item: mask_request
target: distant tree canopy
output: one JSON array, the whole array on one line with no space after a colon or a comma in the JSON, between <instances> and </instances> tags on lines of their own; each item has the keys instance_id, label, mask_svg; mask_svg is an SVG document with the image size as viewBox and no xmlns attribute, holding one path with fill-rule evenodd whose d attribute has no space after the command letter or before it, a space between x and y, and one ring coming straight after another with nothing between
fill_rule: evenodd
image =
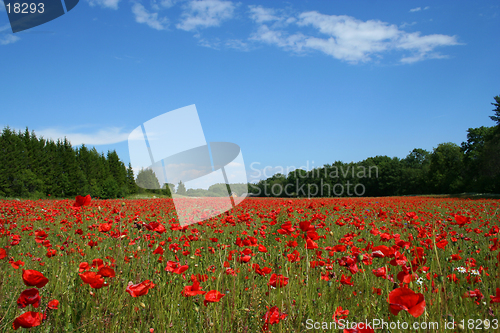
<instances>
[{"instance_id":1,"label":"distant tree canopy","mask_svg":"<svg viewBox=\"0 0 500 333\"><path fill-rule=\"evenodd\" d=\"M453 143L441 143L431 152L418 148L413 150L404 158L381 156L370 157L360 162L346 163L339 161L311 170L294 170L286 175L277 174L256 184L218 184L211 185L208 189L186 189L185 183L179 182L176 194L192 196L226 196L233 191L239 196L246 192L257 196L290 197L375 196L454 193L465 192L500 193L500 96L495 96L494 115L489 117L497 124L491 127L468 128L467 140L459 146ZM16 133L6 126L0 134L0 197L14 197L43 198L49 195L56 197L71 197L89 194L93 197L116 198L137 193L148 192L171 196L175 191L174 184L160 184L152 169L142 169L137 176L137 185L131 165L125 166L115 151L110 151L105 155L85 146L74 148L67 139L54 141L36 137L35 133L28 130Z\"/></svg>"},{"instance_id":2,"label":"distant tree canopy","mask_svg":"<svg viewBox=\"0 0 500 333\"><path fill-rule=\"evenodd\" d=\"M49 195L56 197L69 197L90 194L94 197L109 198L122 197L137 190L130 165L127 169L115 151L108 151L107 155L98 153L95 148L89 149L84 145L78 148L73 148L67 139L54 141L36 137L35 133L26 129L24 133L20 131L16 133L7 127L2 130L0 138L0 196L15 197L45 197Z\"/></svg>"},{"instance_id":3,"label":"distant tree canopy","mask_svg":"<svg viewBox=\"0 0 500 333\"><path fill-rule=\"evenodd\" d=\"M358 195L371 196L439 194L467 192L486 193L500 193L500 96L495 96L494 113L490 118L496 122L496 126L490 127L469 128L467 132L467 140L459 146L453 143L441 143L431 152L418 148L413 150L403 159L381 156L371 157L356 163L346 163L339 161L309 171L303 170L295 170L286 175L278 174L249 186L250 193L257 196L283 197L352 196Z\"/></svg>"}]
</instances>

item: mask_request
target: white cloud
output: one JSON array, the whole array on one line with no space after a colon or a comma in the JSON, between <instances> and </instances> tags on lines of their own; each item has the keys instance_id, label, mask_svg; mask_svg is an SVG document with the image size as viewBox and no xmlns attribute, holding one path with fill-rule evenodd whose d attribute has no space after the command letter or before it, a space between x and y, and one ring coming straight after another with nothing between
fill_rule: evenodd
<instances>
[{"instance_id":1,"label":"white cloud","mask_svg":"<svg viewBox=\"0 0 500 333\"><path fill-rule=\"evenodd\" d=\"M96 5L100 6L104 8L118 9L118 2L119 4L120 0L87 0L90 6L96 6Z\"/></svg>"},{"instance_id":2,"label":"white cloud","mask_svg":"<svg viewBox=\"0 0 500 333\"><path fill-rule=\"evenodd\" d=\"M409 12L416 12L421 11L421 7L417 7L409 10L411 11Z\"/></svg>"},{"instance_id":3,"label":"white cloud","mask_svg":"<svg viewBox=\"0 0 500 333\"><path fill-rule=\"evenodd\" d=\"M152 6L153 10L158 11L162 9L167 9L173 7L177 1L175 0L151 0L151 8Z\"/></svg>"},{"instance_id":4,"label":"white cloud","mask_svg":"<svg viewBox=\"0 0 500 333\"><path fill-rule=\"evenodd\" d=\"M439 35L439 34L421 36L419 32L408 33L400 29L395 25L377 20L362 21L346 15L326 15L313 11L300 14L295 24L299 27L313 27L320 33L316 36L309 36L299 32L290 35L286 30L275 29L265 24L260 24L256 33L252 35L250 39L272 44L290 51L301 53L313 50L320 51L337 59L354 63L371 61L373 57L380 57L381 53L393 50L409 51L412 55L404 55L401 60L404 64L425 59L446 57L434 51L436 47L455 45L459 45L456 36ZM262 15L256 19L262 20Z\"/></svg>"},{"instance_id":5,"label":"white cloud","mask_svg":"<svg viewBox=\"0 0 500 333\"><path fill-rule=\"evenodd\" d=\"M230 39L226 41L225 44L226 47L241 51L249 51L250 49L248 43L241 41L243 40L237 39Z\"/></svg>"},{"instance_id":6,"label":"white cloud","mask_svg":"<svg viewBox=\"0 0 500 333\"><path fill-rule=\"evenodd\" d=\"M157 30L161 30L165 29L168 24L168 20L165 18L158 18L158 13L152 13L148 12L142 4L136 3L132 7L132 11L135 16L136 22L146 24L150 27Z\"/></svg>"},{"instance_id":7,"label":"white cloud","mask_svg":"<svg viewBox=\"0 0 500 333\"><path fill-rule=\"evenodd\" d=\"M65 137L70 141L73 146L77 146L82 144L89 145L99 145L112 144L128 140L130 132L125 132L122 128L114 127L110 127L108 128L104 128L93 133L81 133L64 130L57 128L49 128L35 131L37 136L38 137L42 137L56 141Z\"/></svg>"},{"instance_id":8,"label":"white cloud","mask_svg":"<svg viewBox=\"0 0 500 333\"><path fill-rule=\"evenodd\" d=\"M213 0L193 0L188 3L185 11L182 15L181 23L177 24L176 27L183 30L188 31L196 30L198 28L205 28L215 26L219 26L222 21L232 18L234 14L235 5L231 1Z\"/></svg>"},{"instance_id":9,"label":"white cloud","mask_svg":"<svg viewBox=\"0 0 500 333\"><path fill-rule=\"evenodd\" d=\"M0 0L0 11L5 11L5 6L3 0Z\"/></svg>"},{"instance_id":10,"label":"white cloud","mask_svg":"<svg viewBox=\"0 0 500 333\"><path fill-rule=\"evenodd\" d=\"M275 15L276 11L273 9L269 8L265 8L261 6L257 6L251 5L250 7L249 5L250 11L250 16L255 22L260 23L271 21L278 21L283 19Z\"/></svg>"},{"instance_id":11,"label":"white cloud","mask_svg":"<svg viewBox=\"0 0 500 333\"><path fill-rule=\"evenodd\" d=\"M21 39L19 37L12 34L6 34L4 35L0 35L0 45L5 45L13 43Z\"/></svg>"},{"instance_id":12,"label":"white cloud","mask_svg":"<svg viewBox=\"0 0 500 333\"><path fill-rule=\"evenodd\" d=\"M403 22L399 27L400 29L401 27L401 29L406 27L408 26L412 26L417 24L417 22L413 21L415 22L410 23L406 22Z\"/></svg>"},{"instance_id":13,"label":"white cloud","mask_svg":"<svg viewBox=\"0 0 500 333\"><path fill-rule=\"evenodd\" d=\"M423 9L426 10L427 10L431 7L429 6L427 6Z\"/></svg>"}]
</instances>

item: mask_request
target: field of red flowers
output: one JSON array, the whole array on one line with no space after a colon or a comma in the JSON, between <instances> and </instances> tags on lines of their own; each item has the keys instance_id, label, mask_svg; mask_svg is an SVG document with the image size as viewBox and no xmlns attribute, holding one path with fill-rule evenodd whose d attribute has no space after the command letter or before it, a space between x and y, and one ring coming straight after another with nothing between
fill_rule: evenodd
<instances>
[{"instance_id":1,"label":"field of red flowers","mask_svg":"<svg viewBox=\"0 0 500 333\"><path fill-rule=\"evenodd\" d=\"M229 212L212 219L185 227L179 225L172 201L167 199L129 200L96 200L79 196L78 200L0 201L0 332L29 328L31 332L297 332L319 331L370 332L377 331L358 323L377 319L388 323L400 321L410 325L437 322L441 331L473 331L494 332L500 330L500 246L499 237L500 201L413 197L324 199L263 199L249 198ZM397 328L385 327L380 332L399 332ZM406 330L426 332L436 330L423 328Z\"/></svg>"}]
</instances>

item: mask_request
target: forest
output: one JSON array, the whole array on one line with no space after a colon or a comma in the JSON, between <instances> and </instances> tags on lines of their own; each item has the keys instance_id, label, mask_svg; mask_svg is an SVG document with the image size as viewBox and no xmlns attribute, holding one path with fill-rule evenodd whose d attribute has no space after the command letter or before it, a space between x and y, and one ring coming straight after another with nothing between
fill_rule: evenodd
<instances>
[{"instance_id":1,"label":"forest","mask_svg":"<svg viewBox=\"0 0 500 333\"><path fill-rule=\"evenodd\" d=\"M439 144L431 151L415 147L405 158L382 156L370 157L362 161L347 163L339 161L309 171L298 169L285 174L276 174L255 184L248 184L249 195L265 197L325 197L380 196L469 193L500 193L500 96L495 96L492 119L496 124L490 127L468 128L465 142L459 145L449 142ZM55 141L37 137L34 131L16 132L5 126L0 135L0 197L41 198L54 197L61 198L89 194L93 197L107 199L125 197L136 193L147 192L170 196L174 193L187 196L225 196L225 184L214 184L207 190L185 188L184 184L159 184L152 170L141 170L136 177L130 164L126 167L115 151L109 151L106 155L86 146L74 147L66 138ZM236 194L241 196L246 188L245 183L240 185ZM141 187L155 188L147 191Z\"/></svg>"}]
</instances>

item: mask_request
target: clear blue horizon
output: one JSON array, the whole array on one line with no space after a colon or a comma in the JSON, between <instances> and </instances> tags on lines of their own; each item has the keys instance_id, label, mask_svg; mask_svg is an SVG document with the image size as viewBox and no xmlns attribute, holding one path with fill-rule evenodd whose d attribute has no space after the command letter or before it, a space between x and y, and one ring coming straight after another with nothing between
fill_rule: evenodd
<instances>
[{"instance_id":1,"label":"clear blue horizon","mask_svg":"<svg viewBox=\"0 0 500 333\"><path fill-rule=\"evenodd\" d=\"M431 151L440 143L466 141L467 128L495 125L491 120L493 96L500 95L500 68L498 64L500 20L498 1L377 2L365 1L328 2L324 1L250 1L240 2L211 0L193 1L151 0L145 1L83 0L71 11L55 20L23 32L12 34L5 8L0 0L0 72L4 83L0 95L1 117L0 126L23 130L27 127L38 135L55 140L66 137L76 146L84 144L102 151L115 150L127 165L130 159L126 140L132 130L151 118L195 103L207 142L233 142L240 146L250 179L254 168L317 167L337 161L358 161L378 155L403 158L416 147Z\"/></svg>"}]
</instances>

